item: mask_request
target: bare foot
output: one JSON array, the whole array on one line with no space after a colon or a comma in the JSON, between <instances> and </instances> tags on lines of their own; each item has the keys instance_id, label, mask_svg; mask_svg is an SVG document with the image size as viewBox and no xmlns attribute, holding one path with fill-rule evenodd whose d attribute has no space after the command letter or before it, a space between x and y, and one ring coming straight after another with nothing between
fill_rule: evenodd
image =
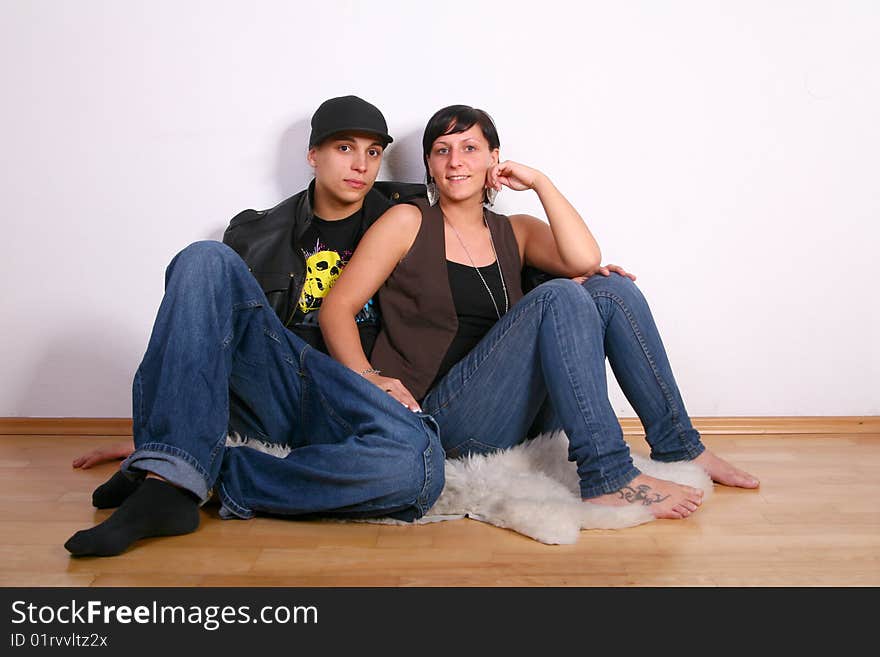
<instances>
[{"instance_id":1,"label":"bare foot","mask_svg":"<svg viewBox=\"0 0 880 657\"><path fill-rule=\"evenodd\" d=\"M712 480L723 485L751 489L758 488L760 484L759 480L755 477L744 471L737 468L714 454L707 449L692 461L699 465L705 470Z\"/></svg>"},{"instance_id":2,"label":"bare foot","mask_svg":"<svg viewBox=\"0 0 880 657\"><path fill-rule=\"evenodd\" d=\"M680 519L686 518L698 508L702 502L703 494L702 490L659 479L640 473L628 484L616 492L584 500L590 503L609 506L645 505L656 518Z\"/></svg>"}]
</instances>

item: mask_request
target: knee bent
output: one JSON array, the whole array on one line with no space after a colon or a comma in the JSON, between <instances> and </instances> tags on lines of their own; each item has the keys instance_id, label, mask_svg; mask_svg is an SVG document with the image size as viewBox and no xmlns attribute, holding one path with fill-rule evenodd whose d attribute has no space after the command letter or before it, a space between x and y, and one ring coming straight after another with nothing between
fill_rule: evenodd
<instances>
[{"instance_id":1,"label":"knee bent","mask_svg":"<svg viewBox=\"0 0 880 657\"><path fill-rule=\"evenodd\" d=\"M544 283L535 289L541 296L542 301L546 307L551 308L556 312L566 316L572 313L578 314L579 319L586 321L590 315L598 316L590 297L581 285L569 279L555 279Z\"/></svg>"},{"instance_id":2,"label":"knee bent","mask_svg":"<svg viewBox=\"0 0 880 657\"><path fill-rule=\"evenodd\" d=\"M583 293L579 284L569 279L560 278L548 281L542 284L535 289L543 298L564 303L582 298Z\"/></svg>"},{"instance_id":3,"label":"knee bent","mask_svg":"<svg viewBox=\"0 0 880 657\"><path fill-rule=\"evenodd\" d=\"M603 292L625 299L630 298L637 297L641 298L641 292L633 281L627 277L613 271L608 277L597 275L592 276L583 283L584 288L592 294Z\"/></svg>"},{"instance_id":4,"label":"knee bent","mask_svg":"<svg viewBox=\"0 0 880 657\"><path fill-rule=\"evenodd\" d=\"M183 249L177 254L172 262L177 262L196 263L204 265L240 260L240 256L230 247L222 242L211 240L203 240L192 243Z\"/></svg>"},{"instance_id":5,"label":"knee bent","mask_svg":"<svg viewBox=\"0 0 880 657\"><path fill-rule=\"evenodd\" d=\"M197 272L207 274L215 273L227 266L237 264L244 264L240 257L232 248L221 242L209 240L205 240L192 243L179 252L172 260L166 271L166 282L173 271L180 270L190 272Z\"/></svg>"}]
</instances>

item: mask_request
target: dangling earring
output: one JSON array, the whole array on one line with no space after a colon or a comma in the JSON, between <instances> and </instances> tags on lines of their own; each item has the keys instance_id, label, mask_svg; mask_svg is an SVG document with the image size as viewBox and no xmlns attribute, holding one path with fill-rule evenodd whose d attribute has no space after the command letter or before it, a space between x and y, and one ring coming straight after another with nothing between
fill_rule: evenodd
<instances>
[{"instance_id":1,"label":"dangling earring","mask_svg":"<svg viewBox=\"0 0 880 657\"><path fill-rule=\"evenodd\" d=\"M439 200L439 195L436 184L434 183L433 179L429 179L426 188L427 194L427 198L430 206L433 206L437 204Z\"/></svg>"},{"instance_id":2,"label":"dangling earring","mask_svg":"<svg viewBox=\"0 0 880 657\"><path fill-rule=\"evenodd\" d=\"M498 194L498 190L493 187L486 188L485 196L486 194L486 201L490 206L494 206L494 204Z\"/></svg>"}]
</instances>

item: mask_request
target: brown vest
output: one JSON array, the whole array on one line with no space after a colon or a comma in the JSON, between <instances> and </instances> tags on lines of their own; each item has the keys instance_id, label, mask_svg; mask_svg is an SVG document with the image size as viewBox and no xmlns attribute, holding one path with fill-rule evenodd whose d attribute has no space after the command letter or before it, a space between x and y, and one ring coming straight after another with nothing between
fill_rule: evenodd
<instances>
[{"instance_id":1,"label":"brown vest","mask_svg":"<svg viewBox=\"0 0 880 657\"><path fill-rule=\"evenodd\" d=\"M406 256L395 268L379 292L382 321L382 328L371 355L371 364L386 376L400 379L417 400L425 396L458 329L458 322L448 279L443 216L439 204L433 207L420 199L414 203L422 211L422 222L416 239ZM522 297L521 280L522 265L514 233L508 217L486 210L485 215L495 246L511 307Z\"/></svg>"}]
</instances>

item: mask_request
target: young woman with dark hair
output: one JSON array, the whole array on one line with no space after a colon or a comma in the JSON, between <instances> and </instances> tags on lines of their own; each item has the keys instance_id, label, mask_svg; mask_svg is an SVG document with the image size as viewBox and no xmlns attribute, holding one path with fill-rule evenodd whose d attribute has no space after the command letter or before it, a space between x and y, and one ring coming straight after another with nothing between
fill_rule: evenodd
<instances>
[{"instance_id":1,"label":"young woman with dark hair","mask_svg":"<svg viewBox=\"0 0 880 657\"><path fill-rule=\"evenodd\" d=\"M411 409L430 414L439 425L441 441L449 457L494 451L514 445L537 433L563 428L570 442L569 459L577 463L583 500L604 505L646 504L658 518L687 518L703 500L700 490L647 476L635 468L607 394L605 360L607 356L622 388L643 423L654 460L697 462L720 484L756 488L759 481L706 450L685 409L647 302L628 276L592 276L600 267L600 249L583 219L544 173L515 162L499 160L500 143L494 123L484 111L457 104L438 111L426 126L423 145L430 201L390 208L367 233L320 310L320 326L331 354ZM502 216L485 207L501 188L536 191L550 224L525 214ZM354 315L378 289L382 313L382 329L369 361L357 338ZM525 264L559 277L523 294L519 277Z\"/></svg>"}]
</instances>

